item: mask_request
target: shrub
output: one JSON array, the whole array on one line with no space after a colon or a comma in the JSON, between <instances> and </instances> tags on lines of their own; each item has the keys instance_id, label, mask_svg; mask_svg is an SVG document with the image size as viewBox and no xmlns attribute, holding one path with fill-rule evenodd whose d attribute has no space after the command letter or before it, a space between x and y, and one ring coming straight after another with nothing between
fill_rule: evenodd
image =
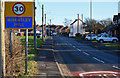
<instances>
[{"instance_id":1,"label":"shrub","mask_svg":"<svg viewBox=\"0 0 120 78\"><path fill-rule=\"evenodd\" d=\"M79 33L76 33L75 36L77 37L81 37L83 36Z\"/></svg>"},{"instance_id":2,"label":"shrub","mask_svg":"<svg viewBox=\"0 0 120 78\"><path fill-rule=\"evenodd\" d=\"M24 74L24 67L23 69L24 65L23 67L24 63L24 47L21 43L20 37L19 40L15 35L14 33L13 36L13 57L11 60L10 54L11 56L10 51L10 30L5 30L5 46L6 60L6 75L9 76L11 75L11 62L13 59L13 74L14 76L18 76L20 74Z\"/></svg>"}]
</instances>

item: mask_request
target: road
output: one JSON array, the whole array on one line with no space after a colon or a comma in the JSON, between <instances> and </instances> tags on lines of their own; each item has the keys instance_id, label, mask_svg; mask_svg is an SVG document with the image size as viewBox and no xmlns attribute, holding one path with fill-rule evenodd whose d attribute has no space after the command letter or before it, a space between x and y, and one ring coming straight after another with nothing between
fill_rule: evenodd
<instances>
[{"instance_id":1,"label":"road","mask_svg":"<svg viewBox=\"0 0 120 78\"><path fill-rule=\"evenodd\" d=\"M65 63L70 71L71 72L83 72L98 71L118 71L120 70L119 65L120 62L119 61L120 58L117 56L97 49L82 43L77 42L74 38L62 37L53 37L54 45L54 51L57 51L61 56L64 61L64 65Z\"/></svg>"}]
</instances>

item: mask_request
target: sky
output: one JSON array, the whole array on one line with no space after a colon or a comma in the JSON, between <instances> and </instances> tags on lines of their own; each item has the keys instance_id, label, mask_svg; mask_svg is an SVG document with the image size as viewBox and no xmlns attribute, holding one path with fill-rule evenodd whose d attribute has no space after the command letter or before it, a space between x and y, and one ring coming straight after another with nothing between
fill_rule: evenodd
<instances>
[{"instance_id":1,"label":"sky","mask_svg":"<svg viewBox=\"0 0 120 78\"><path fill-rule=\"evenodd\" d=\"M64 25L64 23L63 23L65 18L69 19L67 20L72 20L71 23L76 19L77 19L77 14L79 14L80 16L80 20L81 18L81 14L83 14L84 20L86 19L84 18L89 18L90 16L90 4L89 0L36 0L36 8L37 6L36 13L36 23L40 25L42 22L42 9L41 7L43 3L44 7L44 13L46 13L47 17L47 24L50 23L50 18L52 23L53 24L60 25ZM118 13L118 0L93 0L92 14L92 18L97 20L101 20L109 18L113 19L113 15L119 14ZM26 1L24 0L3 0L6 1ZM32 0L25 0L28 1L34 1Z\"/></svg>"}]
</instances>

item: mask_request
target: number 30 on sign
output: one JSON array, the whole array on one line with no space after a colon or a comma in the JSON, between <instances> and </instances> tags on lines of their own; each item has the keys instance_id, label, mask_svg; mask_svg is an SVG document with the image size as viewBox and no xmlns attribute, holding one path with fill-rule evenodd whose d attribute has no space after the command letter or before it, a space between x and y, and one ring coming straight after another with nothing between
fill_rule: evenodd
<instances>
[{"instance_id":1,"label":"number 30 on sign","mask_svg":"<svg viewBox=\"0 0 120 78\"><path fill-rule=\"evenodd\" d=\"M21 15L25 12L25 8L24 4L17 2L19 3L14 4L13 8L12 8L14 13L17 15Z\"/></svg>"}]
</instances>

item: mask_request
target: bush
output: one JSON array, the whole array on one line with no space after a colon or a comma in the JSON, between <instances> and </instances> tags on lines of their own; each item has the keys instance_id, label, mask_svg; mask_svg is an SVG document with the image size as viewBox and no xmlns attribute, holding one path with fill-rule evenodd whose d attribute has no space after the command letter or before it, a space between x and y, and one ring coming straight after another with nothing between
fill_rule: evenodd
<instances>
[{"instance_id":1,"label":"bush","mask_svg":"<svg viewBox=\"0 0 120 78\"><path fill-rule=\"evenodd\" d=\"M19 40L15 35L14 33L13 36L13 57L11 60L10 54L11 56L10 51L10 30L5 30L5 46L6 60L6 75L9 76L11 75L11 62L13 59L13 75L16 76L21 75L19 74L24 74L24 65L23 67L24 63L24 47L21 43L20 37Z\"/></svg>"},{"instance_id":2,"label":"bush","mask_svg":"<svg viewBox=\"0 0 120 78\"><path fill-rule=\"evenodd\" d=\"M79 33L76 33L75 36L77 37L81 37L83 36Z\"/></svg>"},{"instance_id":3,"label":"bush","mask_svg":"<svg viewBox=\"0 0 120 78\"><path fill-rule=\"evenodd\" d=\"M68 37L69 36L69 32L64 32L63 31L62 36L67 36Z\"/></svg>"}]
</instances>

